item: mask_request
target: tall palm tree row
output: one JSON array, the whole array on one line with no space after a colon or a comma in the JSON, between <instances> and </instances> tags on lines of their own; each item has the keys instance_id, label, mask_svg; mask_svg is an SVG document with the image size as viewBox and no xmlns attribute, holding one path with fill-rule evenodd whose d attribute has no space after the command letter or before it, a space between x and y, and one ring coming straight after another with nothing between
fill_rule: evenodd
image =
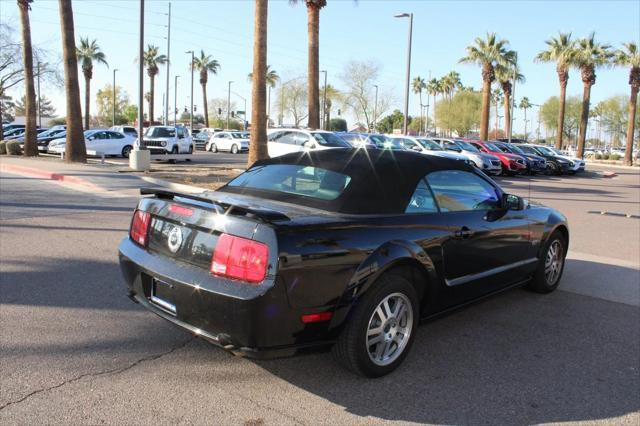
<instances>
[{"instance_id":1,"label":"tall palm tree row","mask_svg":"<svg viewBox=\"0 0 640 426\"><path fill-rule=\"evenodd\" d=\"M589 110L591 87L596 83L596 69L600 67L608 65L613 57L613 53L609 45L600 43L595 40L595 33L591 33L589 36L578 40L575 46L575 51L573 65L580 70L583 84L583 95L581 115L577 148L576 156L583 159L587 127L589 115Z\"/></svg>"},{"instance_id":2,"label":"tall palm tree row","mask_svg":"<svg viewBox=\"0 0 640 426\"><path fill-rule=\"evenodd\" d=\"M545 41L547 45L547 49L538 53L534 60L541 62L555 62L560 86L560 91L558 121L556 139L556 149L562 149L563 134L565 115L566 89L569 77L569 67L574 64L575 51L574 47L576 43L571 40L571 33L559 33L558 37L553 37Z\"/></svg>"},{"instance_id":3,"label":"tall palm tree row","mask_svg":"<svg viewBox=\"0 0 640 426\"><path fill-rule=\"evenodd\" d=\"M150 90L149 111L148 118L150 123L154 123L154 103L155 89L154 85L155 77L159 72L159 65L165 65L168 61L167 55L159 54L159 47L150 44L147 49L143 54L143 63L147 70L150 81Z\"/></svg>"},{"instance_id":4,"label":"tall palm tree row","mask_svg":"<svg viewBox=\"0 0 640 426\"><path fill-rule=\"evenodd\" d=\"M80 37L80 46L77 47L76 52L77 59L80 61L82 70L85 78L85 120L84 127L86 131L90 126L90 81L93 75L93 65L94 61L108 66L105 54L100 49L95 39L91 41L87 38Z\"/></svg>"},{"instance_id":5,"label":"tall palm tree row","mask_svg":"<svg viewBox=\"0 0 640 426\"><path fill-rule=\"evenodd\" d=\"M59 0L59 11L60 17L63 48L63 56L65 81L66 103L66 110L67 114L66 121L67 128L66 133L65 158L66 162L86 162L86 149L83 133L77 63L75 40L75 34L72 5L72 0Z\"/></svg>"},{"instance_id":6,"label":"tall palm tree row","mask_svg":"<svg viewBox=\"0 0 640 426\"><path fill-rule=\"evenodd\" d=\"M520 83L525 81L524 75L520 73L519 68L516 64L509 64L505 65L498 65L495 70L496 78L502 90L504 106L505 130L505 135L511 134L512 121L511 112L511 108L513 88L513 82Z\"/></svg>"},{"instance_id":7,"label":"tall palm tree row","mask_svg":"<svg viewBox=\"0 0 640 426\"><path fill-rule=\"evenodd\" d=\"M281 80L277 72L277 71L271 69L271 65L267 65L266 69L265 78L265 82L268 94L267 101L267 120L269 119L270 113L270 92L272 88L275 88L276 84ZM252 81L253 77L253 73L249 73L248 76L249 81Z\"/></svg>"},{"instance_id":8,"label":"tall palm tree row","mask_svg":"<svg viewBox=\"0 0 640 426\"><path fill-rule=\"evenodd\" d=\"M422 129L423 117L423 111L422 92L426 87L426 83L424 79L417 75L412 82L412 90L414 94L419 94L419 112L420 110L419 122L420 124L419 129Z\"/></svg>"},{"instance_id":9,"label":"tall palm tree row","mask_svg":"<svg viewBox=\"0 0 640 426\"><path fill-rule=\"evenodd\" d=\"M434 132L437 136L436 110L436 106L437 96L440 93L441 89L440 81L436 78L431 78L427 84L426 90L429 95L433 96L434 101L433 102L433 120Z\"/></svg>"},{"instance_id":10,"label":"tall palm tree row","mask_svg":"<svg viewBox=\"0 0 640 426\"><path fill-rule=\"evenodd\" d=\"M628 110L628 117L624 163L627 165L632 165L632 157L635 128L635 119L636 115L638 94L640 90L640 51L637 44L632 42L623 43L623 49L616 50L614 61L617 66L630 67L629 78L629 84L631 88Z\"/></svg>"},{"instance_id":11,"label":"tall palm tree row","mask_svg":"<svg viewBox=\"0 0 640 426\"><path fill-rule=\"evenodd\" d=\"M267 32L268 0L255 0L254 25L253 61L252 78L252 119L251 117L252 130L250 136L250 143L248 159L248 166L259 160L268 158L266 131L267 126L266 107L266 85L267 63Z\"/></svg>"},{"instance_id":12,"label":"tall palm tree row","mask_svg":"<svg viewBox=\"0 0 640 426\"><path fill-rule=\"evenodd\" d=\"M504 100L504 96L502 90L498 88L492 91L492 100L495 106L495 118L494 137L496 138L498 137L499 121L500 116L499 113L499 104Z\"/></svg>"},{"instance_id":13,"label":"tall palm tree row","mask_svg":"<svg viewBox=\"0 0 640 426\"><path fill-rule=\"evenodd\" d=\"M31 0L18 0L17 3L19 8L22 33L23 51L24 83L26 96L26 126L23 152L25 156L38 156L38 151L36 141L37 134L36 131L36 105L33 66L33 58L30 23L29 13Z\"/></svg>"},{"instance_id":14,"label":"tall palm tree row","mask_svg":"<svg viewBox=\"0 0 640 426\"><path fill-rule=\"evenodd\" d=\"M192 65L195 71L198 71L200 75L199 81L202 87L205 127L209 127L207 96L206 87L208 80L208 74L211 73L217 76L217 73L220 68L220 63L210 55L206 55L202 49L199 57L195 57Z\"/></svg>"},{"instance_id":15,"label":"tall palm tree row","mask_svg":"<svg viewBox=\"0 0 640 426\"><path fill-rule=\"evenodd\" d=\"M508 48L508 41L503 39L498 39L495 33L487 33L485 40L479 37L475 39L474 44L467 47L467 55L459 60L462 63L472 63L481 66L482 70L483 87L482 92L482 104L480 130L480 139L486 141L488 136L489 116L489 112L491 97L491 85L495 78L495 67L500 65L503 66L514 65L516 61L516 53Z\"/></svg>"}]
</instances>

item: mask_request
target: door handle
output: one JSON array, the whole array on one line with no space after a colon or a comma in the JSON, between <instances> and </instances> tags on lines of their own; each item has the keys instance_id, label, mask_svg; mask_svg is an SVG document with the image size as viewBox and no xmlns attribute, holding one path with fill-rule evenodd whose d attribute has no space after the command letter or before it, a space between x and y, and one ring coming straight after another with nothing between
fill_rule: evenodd
<instances>
[{"instance_id":1,"label":"door handle","mask_svg":"<svg viewBox=\"0 0 640 426\"><path fill-rule=\"evenodd\" d=\"M468 227L464 226L458 230L454 233L455 238L462 239L466 239L470 238L473 234L473 230L472 232Z\"/></svg>"}]
</instances>

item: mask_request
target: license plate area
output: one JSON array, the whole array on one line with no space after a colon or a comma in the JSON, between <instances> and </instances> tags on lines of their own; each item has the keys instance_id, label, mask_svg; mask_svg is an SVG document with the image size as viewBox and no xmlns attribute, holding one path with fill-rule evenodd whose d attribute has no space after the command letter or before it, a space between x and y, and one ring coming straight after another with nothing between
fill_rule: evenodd
<instances>
[{"instance_id":1,"label":"license plate area","mask_svg":"<svg viewBox=\"0 0 640 426\"><path fill-rule=\"evenodd\" d=\"M176 309L174 295L174 286L170 284L152 277L150 297L149 300L154 304L166 312L172 315L176 316Z\"/></svg>"}]
</instances>

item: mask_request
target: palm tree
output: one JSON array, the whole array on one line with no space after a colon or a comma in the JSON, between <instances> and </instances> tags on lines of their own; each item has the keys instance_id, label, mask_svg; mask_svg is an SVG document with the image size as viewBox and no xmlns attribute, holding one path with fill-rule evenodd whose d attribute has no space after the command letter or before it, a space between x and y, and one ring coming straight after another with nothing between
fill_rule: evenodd
<instances>
[{"instance_id":1,"label":"palm tree","mask_svg":"<svg viewBox=\"0 0 640 426\"><path fill-rule=\"evenodd\" d=\"M512 121L511 114L511 105L512 101L511 97L513 92L513 83L514 79L517 83L521 83L525 81L524 75L520 73L518 65L509 64L508 66L500 65L496 66L495 71L496 78L501 88L504 95L503 99L504 103L505 133L507 135L511 134Z\"/></svg>"},{"instance_id":2,"label":"palm tree","mask_svg":"<svg viewBox=\"0 0 640 426\"><path fill-rule=\"evenodd\" d=\"M413 80L412 85L412 89L414 94L419 94L420 116L419 124L420 123L419 129L422 129L423 112L422 93L426 87L426 83L424 79L417 75Z\"/></svg>"},{"instance_id":3,"label":"palm tree","mask_svg":"<svg viewBox=\"0 0 640 426\"><path fill-rule=\"evenodd\" d=\"M516 60L516 52L507 49L508 41L503 39L498 39L495 33L487 33L486 39L476 38L474 44L466 48L467 56L460 59L460 63L471 63L476 64L482 67L482 77L483 81L482 98L482 105L480 131L480 140L487 140L488 132L491 85L495 78L495 74L494 70L496 66L501 65L515 64Z\"/></svg>"},{"instance_id":4,"label":"palm tree","mask_svg":"<svg viewBox=\"0 0 640 426\"><path fill-rule=\"evenodd\" d=\"M433 96L434 100L433 105L433 113L434 133L438 134L437 133L436 116L435 111L436 113L436 98L439 93L441 89L439 80L437 78L433 78L427 83L426 90L429 95Z\"/></svg>"},{"instance_id":5,"label":"palm tree","mask_svg":"<svg viewBox=\"0 0 640 426\"><path fill-rule=\"evenodd\" d=\"M623 43L624 48L616 51L614 60L616 65L630 67L629 80L629 84L631 87L631 92L628 109L628 117L624 163L631 166L632 160L633 145L635 130L635 122L638 94L640 90L640 51L637 44L632 42Z\"/></svg>"},{"instance_id":6,"label":"palm tree","mask_svg":"<svg viewBox=\"0 0 640 426\"><path fill-rule=\"evenodd\" d=\"M558 37L553 37L544 42L548 45L547 49L539 53L534 59L539 62L555 62L560 86L559 110L558 119L558 131L556 137L556 148L561 150L563 141L563 134L565 115L566 89L569 77L569 67L574 63L575 49L575 43L571 39L571 33L559 33Z\"/></svg>"},{"instance_id":7,"label":"palm tree","mask_svg":"<svg viewBox=\"0 0 640 426\"><path fill-rule=\"evenodd\" d=\"M80 37L80 45L76 50L76 54L77 58L81 63L82 70L85 78L85 121L84 125L86 131L90 126L90 80L92 79L93 71L93 62L95 61L108 66L105 55L100 49L95 39L90 42L88 38L84 38Z\"/></svg>"},{"instance_id":8,"label":"palm tree","mask_svg":"<svg viewBox=\"0 0 640 426\"><path fill-rule=\"evenodd\" d=\"M253 65L252 74L252 110L250 143L248 161L248 166L259 160L268 158L266 129L267 127L266 104L267 45L267 32L268 0L255 0L254 25Z\"/></svg>"},{"instance_id":9,"label":"palm tree","mask_svg":"<svg viewBox=\"0 0 640 426\"><path fill-rule=\"evenodd\" d=\"M445 86L447 90L447 94L449 98L450 102L456 90L461 89L462 85L459 73L455 71L451 71L443 77L443 81Z\"/></svg>"},{"instance_id":10,"label":"palm tree","mask_svg":"<svg viewBox=\"0 0 640 426\"><path fill-rule=\"evenodd\" d=\"M65 82L66 102L66 133L65 160L68 162L86 162L86 149L83 132L78 73L75 40L75 33L73 17L72 0L59 0L59 11L61 23L61 28L63 48L63 55Z\"/></svg>"},{"instance_id":11,"label":"palm tree","mask_svg":"<svg viewBox=\"0 0 640 426\"><path fill-rule=\"evenodd\" d=\"M609 45L596 42L595 37L595 33L591 33L588 37L578 40L575 47L575 61L574 66L580 69L583 83L583 98L577 150L576 154L578 158L583 158L589 114L589 108L591 87L596 83L596 68L603 66L608 65L613 56Z\"/></svg>"},{"instance_id":12,"label":"palm tree","mask_svg":"<svg viewBox=\"0 0 640 426\"><path fill-rule=\"evenodd\" d=\"M494 135L497 140L498 137L499 117L499 111L498 107L499 103L503 101L504 98L503 93L500 88L498 88L492 92L492 100L495 105L495 132L494 130L495 135Z\"/></svg>"},{"instance_id":13,"label":"palm tree","mask_svg":"<svg viewBox=\"0 0 640 426\"><path fill-rule=\"evenodd\" d=\"M209 55L205 55L202 49L200 57L195 57L192 65L196 71L200 72L200 84L202 85L203 97L204 113L205 127L209 127L206 87L209 73L216 75L220 67L220 63Z\"/></svg>"},{"instance_id":14,"label":"palm tree","mask_svg":"<svg viewBox=\"0 0 640 426\"><path fill-rule=\"evenodd\" d=\"M23 53L24 82L26 94L26 126L23 152L25 156L38 156L38 151L36 141L36 105L33 66L33 57L29 13L31 0L18 0L17 2L20 13L21 27L22 31Z\"/></svg>"},{"instance_id":15,"label":"palm tree","mask_svg":"<svg viewBox=\"0 0 640 426\"><path fill-rule=\"evenodd\" d=\"M333 102L341 99L341 93L329 83L326 87L326 94L325 115L324 120L325 126L325 130L331 130L330 127L331 113ZM325 91L324 87L321 91L320 95L324 98L325 94L324 95ZM372 117L373 124L376 120L376 117Z\"/></svg>"},{"instance_id":16,"label":"palm tree","mask_svg":"<svg viewBox=\"0 0 640 426\"><path fill-rule=\"evenodd\" d=\"M532 107L532 105L527 97L523 97L520 102L518 106L518 107L524 111L524 140L528 139L527 132L527 110Z\"/></svg>"},{"instance_id":17,"label":"palm tree","mask_svg":"<svg viewBox=\"0 0 640 426\"><path fill-rule=\"evenodd\" d=\"M154 120L154 97L155 93L154 84L155 77L159 72L159 65L167 64L168 60L165 54L160 55L158 46L148 45L147 49L143 54L143 63L147 70L148 75L150 79L150 91L149 112L148 119L151 124Z\"/></svg>"},{"instance_id":18,"label":"palm tree","mask_svg":"<svg viewBox=\"0 0 640 426\"><path fill-rule=\"evenodd\" d=\"M270 116L270 92L272 88L275 88L276 84L281 80L277 72L277 71L271 69L271 65L267 65L266 69L265 80L268 94L267 99L267 118L271 117ZM249 81L252 81L253 73L249 73L248 76Z\"/></svg>"}]
</instances>

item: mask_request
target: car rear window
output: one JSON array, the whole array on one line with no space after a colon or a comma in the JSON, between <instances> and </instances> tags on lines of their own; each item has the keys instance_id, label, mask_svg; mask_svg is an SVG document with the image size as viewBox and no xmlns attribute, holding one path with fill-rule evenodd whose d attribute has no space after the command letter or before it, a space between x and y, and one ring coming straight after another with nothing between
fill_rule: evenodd
<instances>
[{"instance_id":1,"label":"car rear window","mask_svg":"<svg viewBox=\"0 0 640 426\"><path fill-rule=\"evenodd\" d=\"M334 200L340 196L351 181L351 177L340 173L311 166L279 164L271 164L251 168L228 183L227 186L233 188L245 188L268 192L289 194L323 200Z\"/></svg>"},{"instance_id":2,"label":"car rear window","mask_svg":"<svg viewBox=\"0 0 640 426\"><path fill-rule=\"evenodd\" d=\"M338 136L331 133L317 132L312 134L315 139L320 145L330 147L335 147L350 148L351 146L344 140Z\"/></svg>"}]
</instances>

